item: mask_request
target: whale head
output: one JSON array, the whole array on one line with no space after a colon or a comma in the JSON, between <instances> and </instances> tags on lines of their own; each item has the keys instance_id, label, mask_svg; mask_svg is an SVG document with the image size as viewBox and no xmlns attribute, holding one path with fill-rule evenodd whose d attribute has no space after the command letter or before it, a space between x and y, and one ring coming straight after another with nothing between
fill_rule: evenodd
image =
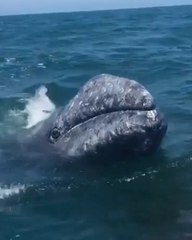
<instances>
[{"instance_id":1,"label":"whale head","mask_svg":"<svg viewBox=\"0 0 192 240\"><path fill-rule=\"evenodd\" d=\"M107 74L101 74L91 79L81 88L77 94L66 106L56 110L48 120L44 121L38 129L45 137L50 146L54 148L59 153L64 157L80 158L89 155L94 155L98 156L107 153L122 153L127 156L137 154L142 155L154 152L159 147L167 129L167 124L162 114L156 106L155 102L151 94L142 85L135 81Z\"/></svg>"}]
</instances>

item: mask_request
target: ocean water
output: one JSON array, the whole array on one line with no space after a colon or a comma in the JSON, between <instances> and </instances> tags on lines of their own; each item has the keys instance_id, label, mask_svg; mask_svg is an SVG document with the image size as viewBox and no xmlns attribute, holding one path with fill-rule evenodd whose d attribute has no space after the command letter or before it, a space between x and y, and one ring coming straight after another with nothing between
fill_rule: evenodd
<instances>
[{"instance_id":1,"label":"ocean water","mask_svg":"<svg viewBox=\"0 0 192 240\"><path fill-rule=\"evenodd\" d=\"M113 240L119 239L144 240L177 240L192 239L192 129L191 125L192 109L192 6L180 7L158 8L145 9L72 13L0 17L0 240L12 240L16 239L27 240L78 240L106 239ZM104 164L83 164L73 163L63 167L59 167L45 157L36 153L35 149L24 155L13 140L14 136L35 124L42 119L48 117L47 113L42 114L42 110L53 111L56 107L66 104L69 100L88 79L100 73L109 73L137 80L149 89L154 96L157 103L164 113L169 124L168 132L159 151L152 156L145 159L134 159L134 161L124 161L120 159L110 162L110 156Z\"/></svg>"}]
</instances>

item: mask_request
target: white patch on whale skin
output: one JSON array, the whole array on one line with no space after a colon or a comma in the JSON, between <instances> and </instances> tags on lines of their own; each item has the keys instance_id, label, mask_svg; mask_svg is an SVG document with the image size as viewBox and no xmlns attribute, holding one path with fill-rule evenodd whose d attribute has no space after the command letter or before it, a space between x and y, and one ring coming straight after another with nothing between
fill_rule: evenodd
<instances>
[{"instance_id":1,"label":"white patch on whale skin","mask_svg":"<svg viewBox=\"0 0 192 240\"><path fill-rule=\"evenodd\" d=\"M55 109L55 105L54 104L49 98L46 94L47 93L47 89L45 86L41 86L36 92L34 96L31 98L30 99L29 98L24 111L27 115L27 124L26 128L30 128L40 122L48 118Z\"/></svg>"},{"instance_id":2,"label":"white patch on whale skin","mask_svg":"<svg viewBox=\"0 0 192 240\"><path fill-rule=\"evenodd\" d=\"M157 115L157 111L155 110L151 110L147 112L147 117L152 120L155 121Z\"/></svg>"}]
</instances>

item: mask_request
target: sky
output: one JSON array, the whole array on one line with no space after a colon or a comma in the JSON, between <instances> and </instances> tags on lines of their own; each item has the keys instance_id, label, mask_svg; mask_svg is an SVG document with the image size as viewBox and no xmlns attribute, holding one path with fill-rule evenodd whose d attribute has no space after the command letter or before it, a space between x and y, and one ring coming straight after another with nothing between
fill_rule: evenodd
<instances>
[{"instance_id":1,"label":"sky","mask_svg":"<svg viewBox=\"0 0 192 240\"><path fill-rule=\"evenodd\" d=\"M188 4L192 5L192 0L0 0L0 15L13 15L17 14L38 13L61 12L79 11L98 10L110 9L133 8L146 7L161 6L180 5L184 5Z\"/></svg>"}]
</instances>

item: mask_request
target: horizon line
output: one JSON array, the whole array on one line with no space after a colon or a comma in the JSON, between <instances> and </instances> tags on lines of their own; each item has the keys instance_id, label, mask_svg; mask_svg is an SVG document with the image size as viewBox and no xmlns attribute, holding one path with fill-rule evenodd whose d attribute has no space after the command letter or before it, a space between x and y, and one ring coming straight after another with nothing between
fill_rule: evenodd
<instances>
[{"instance_id":1,"label":"horizon line","mask_svg":"<svg viewBox=\"0 0 192 240\"><path fill-rule=\"evenodd\" d=\"M126 10L143 9L159 8L176 7L183 7L188 6L192 7L192 4L177 4L175 5L170 5L152 6L135 7L121 8L115 8L103 9L99 9L91 10L93 9L88 10L84 10L62 11L44 12L35 12L12 14L6 14L0 15L0 17L17 16L35 15L52 14L59 14L82 13L96 12L109 11L115 11Z\"/></svg>"}]
</instances>

